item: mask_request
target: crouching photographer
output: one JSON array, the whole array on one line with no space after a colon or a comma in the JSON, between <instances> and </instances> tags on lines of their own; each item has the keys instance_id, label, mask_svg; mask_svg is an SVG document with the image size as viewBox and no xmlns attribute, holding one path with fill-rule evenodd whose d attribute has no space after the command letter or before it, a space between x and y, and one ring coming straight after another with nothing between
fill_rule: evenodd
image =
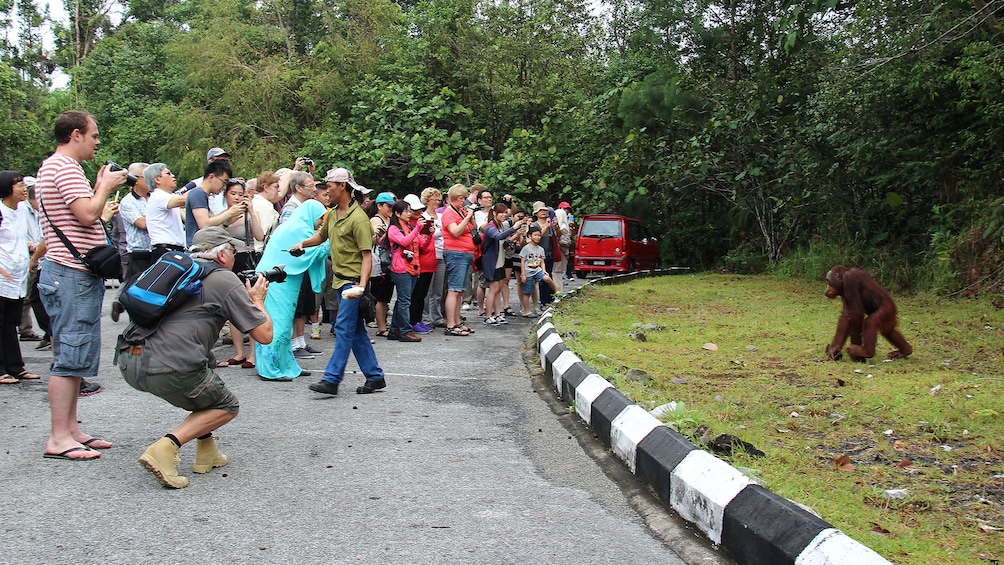
<instances>
[{"instance_id":1,"label":"crouching photographer","mask_svg":"<svg viewBox=\"0 0 1004 565\"><path fill-rule=\"evenodd\" d=\"M259 343L270 343L273 335L272 322L264 306L269 281L259 276L254 285L244 283L232 272L237 246L243 242L233 238L220 226L203 228L195 234L191 248L192 256L209 271L201 280L201 290L189 296L176 308L166 313L160 321L151 327L143 327L132 321L119 337L116 352L116 362L125 380L135 389L151 393L191 413L179 426L146 449L138 461L163 485L172 488L185 488L189 480L179 474L180 447L193 439L197 440L193 472L204 473L228 463L228 458L219 451L212 432L236 417L239 410L238 400L216 373L216 364L212 349L224 324L229 320L238 331L246 332Z\"/></svg>"}]
</instances>

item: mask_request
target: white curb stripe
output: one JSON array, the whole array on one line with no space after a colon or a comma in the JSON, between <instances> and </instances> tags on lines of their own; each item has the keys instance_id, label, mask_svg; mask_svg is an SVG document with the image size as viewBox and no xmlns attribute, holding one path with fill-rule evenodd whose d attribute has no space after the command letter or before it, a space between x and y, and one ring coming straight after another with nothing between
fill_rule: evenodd
<instances>
[{"instance_id":1,"label":"white curb stripe","mask_svg":"<svg viewBox=\"0 0 1004 565\"><path fill-rule=\"evenodd\" d=\"M819 533L806 547L795 560L795 565L837 565L847 563L858 565L883 564L887 565L891 563L869 548L838 530L834 528L828 528Z\"/></svg>"},{"instance_id":2,"label":"white curb stripe","mask_svg":"<svg viewBox=\"0 0 1004 565\"><path fill-rule=\"evenodd\" d=\"M538 327L536 334L538 339L545 333L550 329L554 329L557 334L557 329L549 322Z\"/></svg>"},{"instance_id":3,"label":"white curb stripe","mask_svg":"<svg viewBox=\"0 0 1004 565\"><path fill-rule=\"evenodd\" d=\"M560 398L561 394L563 376L568 369L577 362L582 360L572 352L566 349L552 364L552 372L555 389L558 391Z\"/></svg>"},{"instance_id":4,"label":"white curb stripe","mask_svg":"<svg viewBox=\"0 0 1004 565\"><path fill-rule=\"evenodd\" d=\"M556 334L549 334L541 343L539 347L539 352L541 363L541 367L546 369L546 355L552 348L562 343L561 337Z\"/></svg>"},{"instance_id":5,"label":"white curb stripe","mask_svg":"<svg viewBox=\"0 0 1004 565\"><path fill-rule=\"evenodd\" d=\"M695 450L690 452L673 471L670 480L670 503L680 516L696 525L716 544L721 544L724 509L733 498L749 484L749 479L727 463L702 450Z\"/></svg>"},{"instance_id":6,"label":"white curb stripe","mask_svg":"<svg viewBox=\"0 0 1004 565\"><path fill-rule=\"evenodd\" d=\"M638 405L634 404L625 408L613 421L611 425L611 444L613 452L623 460L633 474L636 474L636 456L637 446L652 430L661 425L661 422Z\"/></svg>"},{"instance_id":7,"label":"white curb stripe","mask_svg":"<svg viewBox=\"0 0 1004 565\"><path fill-rule=\"evenodd\" d=\"M591 403L596 400L601 393L608 388L613 388L613 385L604 379L599 375L594 373L588 375L576 389L575 408L577 413L584 421L587 425L591 423Z\"/></svg>"}]
</instances>

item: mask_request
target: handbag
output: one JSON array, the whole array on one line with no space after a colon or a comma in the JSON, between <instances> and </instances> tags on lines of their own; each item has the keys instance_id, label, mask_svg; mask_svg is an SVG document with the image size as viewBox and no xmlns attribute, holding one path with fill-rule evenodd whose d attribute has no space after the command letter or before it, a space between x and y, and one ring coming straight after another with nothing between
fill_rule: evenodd
<instances>
[{"instance_id":1,"label":"handbag","mask_svg":"<svg viewBox=\"0 0 1004 565\"><path fill-rule=\"evenodd\" d=\"M42 210L49 222L50 226L60 240L77 260L78 260L93 274L104 279L122 279L123 274L121 258L117 249L112 245L108 244L96 246L82 256L63 233L50 219L42 203Z\"/></svg>"}]
</instances>

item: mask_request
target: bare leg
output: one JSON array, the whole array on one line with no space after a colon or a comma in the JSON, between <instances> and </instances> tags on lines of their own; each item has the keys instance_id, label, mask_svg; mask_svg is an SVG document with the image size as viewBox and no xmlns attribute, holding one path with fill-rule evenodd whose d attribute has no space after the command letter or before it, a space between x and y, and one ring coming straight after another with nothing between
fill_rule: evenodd
<instances>
[{"instance_id":1,"label":"bare leg","mask_svg":"<svg viewBox=\"0 0 1004 565\"><path fill-rule=\"evenodd\" d=\"M191 413L172 433L182 445L192 440L210 433L234 419L238 414L218 409L207 409Z\"/></svg>"},{"instance_id":2,"label":"bare leg","mask_svg":"<svg viewBox=\"0 0 1004 565\"><path fill-rule=\"evenodd\" d=\"M79 429L77 421L77 404L80 388L80 377L72 377L52 376L49 380L48 388L51 422L51 431L46 446L46 452L51 453L60 453L75 447L84 447L78 439L85 440L89 437ZM86 452L68 455L72 457L78 457Z\"/></svg>"}]
</instances>

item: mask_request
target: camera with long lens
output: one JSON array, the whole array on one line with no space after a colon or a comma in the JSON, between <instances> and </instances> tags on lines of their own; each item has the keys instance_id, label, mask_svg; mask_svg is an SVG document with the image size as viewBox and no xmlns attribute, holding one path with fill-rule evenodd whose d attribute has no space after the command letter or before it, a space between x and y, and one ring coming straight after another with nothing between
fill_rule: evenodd
<instances>
[{"instance_id":1,"label":"camera with long lens","mask_svg":"<svg viewBox=\"0 0 1004 565\"><path fill-rule=\"evenodd\" d=\"M134 175L127 173L125 183L128 187L133 188L137 182L138 178ZM115 172L124 170L121 166L116 163L112 161L107 161L106 164L109 168L108 171Z\"/></svg>"},{"instance_id":2,"label":"camera with long lens","mask_svg":"<svg viewBox=\"0 0 1004 565\"><path fill-rule=\"evenodd\" d=\"M246 270L236 273L242 283L249 282L253 285L256 281L259 275L263 276L269 283L281 283L286 280L287 274L284 268L286 265L278 265L265 271Z\"/></svg>"}]
</instances>

